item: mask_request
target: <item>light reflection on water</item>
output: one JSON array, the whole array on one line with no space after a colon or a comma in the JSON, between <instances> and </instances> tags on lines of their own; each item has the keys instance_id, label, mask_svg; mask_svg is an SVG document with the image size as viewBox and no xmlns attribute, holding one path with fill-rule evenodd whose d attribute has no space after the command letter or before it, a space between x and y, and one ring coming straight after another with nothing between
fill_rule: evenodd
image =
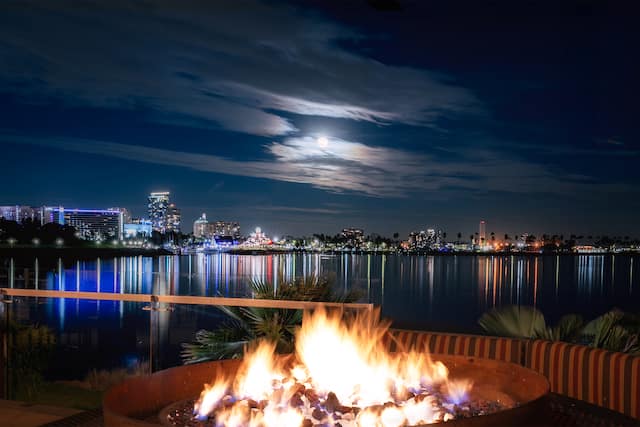
<instances>
[{"instance_id":1,"label":"light reflection on water","mask_svg":"<svg viewBox=\"0 0 640 427\"><path fill-rule=\"evenodd\" d=\"M491 307L507 304L525 304L552 310L571 306L569 296L587 304L585 314L589 314L589 308L606 304L624 307L636 301L633 269L635 256L590 255L570 256L417 256L288 254L261 256L216 254L199 256L131 257L65 262L61 258L43 268L42 261L0 260L0 286L26 288L121 293L243 297L250 296L249 282L253 280L271 282L275 285L309 275L330 276L338 289L359 289L365 300L381 305L391 315L404 297L409 306L420 304L421 312L409 312L417 322L426 321L439 310L437 306L458 301L463 310L479 314Z\"/></svg>"},{"instance_id":2,"label":"light reflection on water","mask_svg":"<svg viewBox=\"0 0 640 427\"><path fill-rule=\"evenodd\" d=\"M640 306L640 285L634 269L638 256L623 255L537 256L410 256L291 254L260 256L216 254L199 256L134 257L73 261L0 259L0 287L6 287L122 293L243 297L250 296L249 281L254 280L271 282L278 286L287 281L313 274L332 277L338 289L358 289L365 300L382 306L383 315L393 320L396 327L467 332L478 332L477 318L489 308L509 304L526 304L539 308L551 323L566 313L578 313L590 319L614 307L636 312ZM149 321L148 312L141 312L141 304L115 301L84 301L73 299L43 299L28 308L13 308L18 318L45 323L59 331L76 331L90 327L98 337L108 327L122 335L125 330L135 336L135 346L143 346ZM221 320L215 309L190 306L158 314L158 343L176 348L199 328L208 327ZM168 362L175 363L176 356Z\"/></svg>"}]
</instances>

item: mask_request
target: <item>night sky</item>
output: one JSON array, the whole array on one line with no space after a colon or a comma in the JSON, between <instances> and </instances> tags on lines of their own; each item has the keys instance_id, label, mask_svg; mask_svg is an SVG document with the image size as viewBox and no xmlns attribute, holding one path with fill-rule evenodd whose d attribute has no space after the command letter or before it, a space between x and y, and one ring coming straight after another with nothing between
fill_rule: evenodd
<instances>
[{"instance_id":1,"label":"night sky","mask_svg":"<svg viewBox=\"0 0 640 427\"><path fill-rule=\"evenodd\" d=\"M182 211L185 230L202 211L211 219L239 220L244 231L259 225L270 234L336 233L347 225L386 235L433 227L469 236L485 218L488 232L640 235L640 183L638 14L624 3L579 1L529 2L390 1L372 0L293 2L220 0L210 1L4 1L0 6L0 146L3 184L0 188L0 203L97 208L125 206L136 216L146 216L146 195L151 191L168 190Z\"/></svg>"}]
</instances>

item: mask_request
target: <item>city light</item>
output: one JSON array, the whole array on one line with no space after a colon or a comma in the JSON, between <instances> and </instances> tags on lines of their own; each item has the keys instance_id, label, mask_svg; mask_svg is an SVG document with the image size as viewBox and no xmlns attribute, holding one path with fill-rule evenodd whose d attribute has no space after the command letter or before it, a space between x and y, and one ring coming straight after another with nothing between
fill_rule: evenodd
<instances>
[{"instance_id":1,"label":"city light","mask_svg":"<svg viewBox=\"0 0 640 427\"><path fill-rule=\"evenodd\" d=\"M266 251L306 250L316 252L428 253L510 253L514 252L535 253L634 252L639 250L636 240L589 236L585 239L572 235L570 240L556 234L537 237L530 233L504 234L504 239L497 238L497 233L488 229L489 221L480 220L475 233L470 235L458 232L455 239L440 228L434 226L417 228L421 231L411 231L404 240L396 232L392 239L374 233L368 234L358 227L345 227L336 235L313 234L313 238L298 238L275 236L270 239L260 226L243 235L240 231L240 222L223 220L210 221L205 212L194 221L191 233L179 231L180 211L168 201L169 193L150 193L149 216L156 215L159 227L154 230L152 220L140 217L132 218L126 208L88 209L43 206L39 207L18 205L0 206L0 214L19 224L27 220L40 222L42 226L52 223L75 229L74 236L64 241L61 235L51 241L47 238L46 245L61 247L66 245L73 246L76 239L92 241L97 247L104 243L111 247L148 248L162 248L173 253L226 252L237 250ZM32 234L27 238L5 237L7 246L30 241L35 246L41 245L40 239ZM319 144L329 143L327 136L319 136L312 140Z\"/></svg>"}]
</instances>

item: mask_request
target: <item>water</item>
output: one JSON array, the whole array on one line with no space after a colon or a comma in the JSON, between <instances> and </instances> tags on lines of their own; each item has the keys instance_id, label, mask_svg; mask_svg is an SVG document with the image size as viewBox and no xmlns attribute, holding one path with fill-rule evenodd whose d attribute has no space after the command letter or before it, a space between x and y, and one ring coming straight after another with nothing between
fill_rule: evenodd
<instances>
[{"instance_id":1,"label":"water","mask_svg":"<svg viewBox=\"0 0 640 427\"><path fill-rule=\"evenodd\" d=\"M637 271L640 255L534 256L412 256L295 254L260 256L216 254L200 256L132 257L86 261L0 259L0 286L5 287L124 293L242 297L250 295L248 284L251 279L271 281L275 283L310 274L332 277L338 289L359 289L363 301L380 305L383 316L391 319L396 327L458 332L479 332L477 321L481 314L492 307L513 304L531 305L540 309L551 324L564 314L577 312L589 320L615 307L628 311L640 312L640 285ZM9 305L0 304L0 314L10 314L14 320L48 325L56 332L59 345L52 363L56 377L77 377L83 375L89 367L123 366L151 358L155 369L179 364L179 343L191 340L195 331L201 328L215 328L224 318L214 307L192 306L176 306L174 310L149 315L142 303L62 299L22 298Z\"/></svg>"}]
</instances>

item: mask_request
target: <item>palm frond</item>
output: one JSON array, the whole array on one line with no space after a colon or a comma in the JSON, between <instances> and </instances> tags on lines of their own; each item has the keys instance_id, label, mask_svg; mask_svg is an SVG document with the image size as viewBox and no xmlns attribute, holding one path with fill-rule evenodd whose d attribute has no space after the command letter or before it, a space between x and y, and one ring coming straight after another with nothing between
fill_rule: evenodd
<instances>
[{"instance_id":1,"label":"palm frond","mask_svg":"<svg viewBox=\"0 0 640 427\"><path fill-rule=\"evenodd\" d=\"M530 338L537 338L545 334L546 324L543 314L533 307L512 305L499 308L495 308L482 315L479 321L480 326L488 333L493 335L509 337Z\"/></svg>"},{"instance_id":2,"label":"palm frond","mask_svg":"<svg viewBox=\"0 0 640 427\"><path fill-rule=\"evenodd\" d=\"M623 332L620 330L614 331L617 324L623 317L623 312L616 310L612 310L602 315L588 323L583 330L583 335L587 337L591 342L591 347L604 348L613 344L613 342L622 339L618 336Z\"/></svg>"},{"instance_id":3,"label":"palm frond","mask_svg":"<svg viewBox=\"0 0 640 427\"><path fill-rule=\"evenodd\" d=\"M294 348L293 342L296 329L302 322L302 310L249 307L234 307L218 306L220 310L228 316L229 321L216 331L200 331L196 334L195 343L183 344L182 358L184 363L195 363L206 360L230 357L237 357L244 351L245 346L257 339L266 339L274 343L278 352L285 353L292 352ZM249 282L254 299L279 299L326 302L353 302L360 298L358 291L336 292L334 288L335 277L319 277L315 275L309 275L290 280L280 276L276 285L272 282L256 279Z\"/></svg>"},{"instance_id":4,"label":"palm frond","mask_svg":"<svg viewBox=\"0 0 640 427\"><path fill-rule=\"evenodd\" d=\"M217 329L213 331L203 330L198 331L195 336L195 343L182 343L181 357L184 364L197 363L204 361L239 357L243 353L243 349L247 343L255 339L255 336L251 330L246 328L245 323L230 319Z\"/></svg>"},{"instance_id":5,"label":"palm frond","mask_svg":"<svg viewBox=\"0 0 640 427\"><path fill-rule=\"evenodd\" d=\"M537 338L550 340L553 341L558 341L573 342L580 334L584 325L584 321L581 316L574 314L570 314L562 317L556 326L552 327L548 327L537 336Z\"/></svg>"}]
</instances>

